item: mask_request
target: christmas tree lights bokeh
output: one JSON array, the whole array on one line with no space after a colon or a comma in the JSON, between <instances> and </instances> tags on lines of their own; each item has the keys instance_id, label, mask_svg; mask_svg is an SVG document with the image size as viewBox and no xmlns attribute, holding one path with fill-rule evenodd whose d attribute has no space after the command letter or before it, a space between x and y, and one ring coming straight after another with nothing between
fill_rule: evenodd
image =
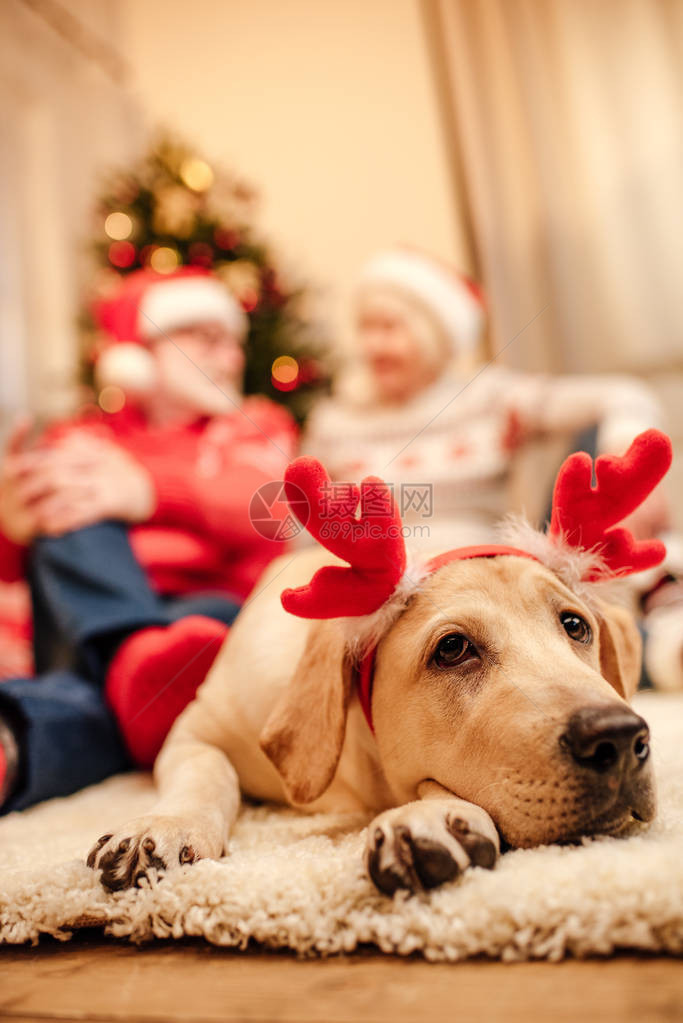
<instances>
[{"instance_id":1,"label":"christmas tree lights bokeh","mask_svg":"<svg viewBox=\"0 0 683 1023\"><path fill-rule=\"evenodd\" d=\"M92 299L111 293L121 275L148 266L161 273L170 273L179 266L190 265L205 267L216 273L241 303L250 320L250 328L246 351L245 394L261 393L287 406L299 422L303 421L317 392L327 384L328 374L323 355L323 344L304 315L305 290L287 285L268 248L251 227L256 201L255 191L242 180L213 166L182 141L163 135L135 165L109 175L95 209L92 248L97 267L82 315L84 381L92 388L92 366L103 340L96 332L89 310ZM100 404L113 407L108 394Z\"/></svg>"}]
</instances>

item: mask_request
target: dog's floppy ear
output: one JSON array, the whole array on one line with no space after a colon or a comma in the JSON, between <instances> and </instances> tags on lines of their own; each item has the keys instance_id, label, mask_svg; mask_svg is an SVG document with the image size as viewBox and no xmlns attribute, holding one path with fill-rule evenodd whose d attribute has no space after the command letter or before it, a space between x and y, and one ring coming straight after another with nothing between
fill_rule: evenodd
<instances>
[{"instance_id":1,"label":"dog's floppy ear","mask_svg":"<svg viewBox=\"0 0 683 1023\"><path fill-rule=\"evenodd\" d=\"M630 700L637 688L640 679L642 662L642 639L632 614L625 608L601 602L599 609L600 627L600 666L602 675L626 700Z\"/></svg>"},{"instance_id":2,"label":"dog's floppy ear","mask_svg":"<svg viewBox=\"0 0 683 1023\"><path fill-rule=\"evenodd\" d=\"M325 619L312 625L306 647L293 674L291 682L272 712L260 737L261 748L276 767L283 781L288 799L294 803L306 804L313 801L325 791L333 779L344 741L347 713L352 684L352 663L345 651L344 637L339 622Z\"/></svg>"}]
</instances>

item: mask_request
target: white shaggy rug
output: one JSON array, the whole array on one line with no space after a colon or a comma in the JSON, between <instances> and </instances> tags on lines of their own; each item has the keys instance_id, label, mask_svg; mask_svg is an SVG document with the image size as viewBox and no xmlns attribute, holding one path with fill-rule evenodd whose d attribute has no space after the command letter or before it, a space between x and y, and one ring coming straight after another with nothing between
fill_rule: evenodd
<instances>
[{"instance_id":1,"label":"white shaggy rug","mask_svg":"<svg viewBox=\"0 0 683 1023\"><path fill-rule=\"evenodd\" d=\"M361 867L364 820L346 815L303 816L290 811L262 807L245 809L235 832L229 856L220 862L203 861L146 888L108 895L82 860L91 843L103 832L148 809L154 797L146 775L119 776L67 799L56 800L0 820L0 943L34 942L44 933L66 940L77 927L102 925L107 933L138 942L154 937L202 936L216 945L244 948L250 939L269 947L291 949L303 954L346 953L365 943L399 954L420 953L430 960L456 960L480 954L509 960L609 953L622 948L683 953L683 696L643 694L636 705L651 725L660 799L659 819L646 834L626 840L597 839L575 848L548 847L507 853L491 872L479 868L428 896L386 898L377 894Z\"/></svg>"}]
</instances>

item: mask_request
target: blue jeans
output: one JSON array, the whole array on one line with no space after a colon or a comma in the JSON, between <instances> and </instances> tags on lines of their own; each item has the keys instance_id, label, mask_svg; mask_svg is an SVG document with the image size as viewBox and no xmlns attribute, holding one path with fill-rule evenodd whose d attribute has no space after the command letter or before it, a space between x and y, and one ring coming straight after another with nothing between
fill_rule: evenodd
<instances>
[{"instance_id":1,"label":"blue jeans","mask_svg":"<svg viewBox=\"0 0 683 1023\"><path fill-rule=\"evenodd\" d=\"M39 537L31 549L28 574L33 606L37 679L15 679L0 683L0 712L13 728L19 741L21 759L18 785L7 802L0 807L0 814L19 810L49 798L66 795L132 766L114 718L104 699L103 690L109 661L122 641L141 628L167 625L188 615L201 614L231 625L240 607L237 601L225 594L202 594L173 598L161 597L153 591L131 548L126 527L118 522L104 522L54 538Z\"/></svg>"}]
</instances>

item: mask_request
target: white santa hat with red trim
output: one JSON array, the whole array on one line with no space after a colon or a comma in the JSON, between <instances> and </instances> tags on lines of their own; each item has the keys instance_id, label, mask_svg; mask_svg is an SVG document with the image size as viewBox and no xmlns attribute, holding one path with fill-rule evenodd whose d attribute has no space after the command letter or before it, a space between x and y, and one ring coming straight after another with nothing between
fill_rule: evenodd
<instances>
[{"instance_id":1,"label":"white santa hat with red trim","mask_svg":"<svg viewBox=\"0 0 683 1023\"><path fill-rule=\"evenodd\" d=\"M358 288L358 299L361 303L375 292L385 290L415 300L436 320L454 355L472 351L480 340L485 320L483 297L477 286L466 277L439 260L419 250L406 247L397 247L377 253L361 271Z\"/></svg>"},{"instance_id":2,"label":"white santa hat with red trim","mask_svg":"<svg viewBox=\"0 0 683 1023\"><path fill-rule=\"evenodd\" d=\"M241 306L220 281L207 270L186 266L170 274L161 274L149 269L141 269L126 276L115 295L96 303L93 310L96 322L105 333L109 342L97 360L96 373L99 386L114 385L134 393L143 393L153 387L156 376L154 360L148 349L149 342L174 330L210 321L220 323L242 340L248 331L248 319Z\"/></svg>"}]
</instances>

